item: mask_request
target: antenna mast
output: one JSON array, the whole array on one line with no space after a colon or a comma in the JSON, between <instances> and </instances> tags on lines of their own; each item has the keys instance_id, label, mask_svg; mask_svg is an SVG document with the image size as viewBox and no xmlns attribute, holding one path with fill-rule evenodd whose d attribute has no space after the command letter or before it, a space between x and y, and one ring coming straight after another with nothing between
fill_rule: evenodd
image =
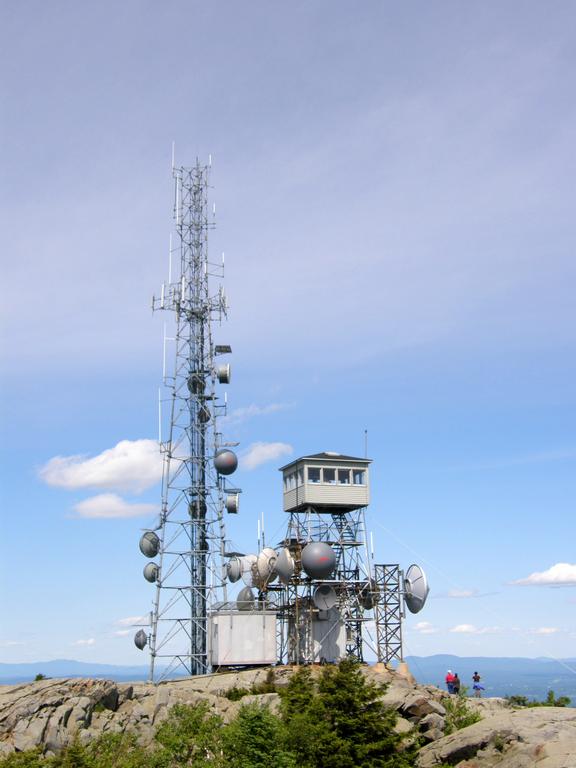
<instances>
[{"instance_id":1,"label":"antenna mast","mask_svg":"<svg viewBox=\"0 0 576 768\"><path fill-rule=\"evenodd\" d=\"M160 298L153 298L153 309L170 311L173 323L174 360L172 370L164 373L164 402L168 401L170 418L165 441L160 443L163 459L162 502L159 523L153 530L145 532L140 541L140 549L147 557L157 557L159 563L148 563L144 571L145 578L157 585L148 635L142 631L135 636L135 644L142 649L148 641L150 646L150 680L163 679L176 672L197 675L210 671L208 639L210 611L218 601L226 601L224 557L225 545L224 509L228 508L224 476L236 470L237 460L233 451L221 448L221 436L217 429L217 418L226 412L225 402L219 403L216 384L230 381L230 365L216 365L215 356L232 352L229 346L213 345L212 322L224 319L227 313L226 299L220 284L214 292L210 278L223 279L223 263L213 264L208 259L208 233L214 226L213 215L208 214L209 165L203 165L197 160L193 167L173 167L175 185L174 218L177 241L171 263L169 283L162 285Z\"/></svg>"}]
</instances>

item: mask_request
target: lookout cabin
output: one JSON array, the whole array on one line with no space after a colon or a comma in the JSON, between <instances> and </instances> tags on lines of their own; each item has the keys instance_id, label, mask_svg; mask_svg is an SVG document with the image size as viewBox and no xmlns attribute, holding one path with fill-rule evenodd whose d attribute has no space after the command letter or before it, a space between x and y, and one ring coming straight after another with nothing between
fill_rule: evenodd
<instances>
[{"instance_id":1,"label":"lookout cabin","mask_svg":"<svg viewBox=\"0 0 576 768\"><path fill-rule=\"evenodd\" d=\"M280 468L283 475L283 508L285 512L296 512L310 507L322 512L331 513L345 512L367 506L369 502L369 480L368 467L372 460L342 455L332 452L324 452L300 458Z\"/></svg>"}]
</instances>

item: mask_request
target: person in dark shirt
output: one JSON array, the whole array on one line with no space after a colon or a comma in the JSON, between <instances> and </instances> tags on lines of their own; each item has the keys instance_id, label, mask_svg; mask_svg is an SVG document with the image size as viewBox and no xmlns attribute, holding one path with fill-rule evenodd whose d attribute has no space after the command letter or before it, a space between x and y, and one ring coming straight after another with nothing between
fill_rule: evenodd
<instances>
[{"instance_id":1,"label":"person in dark shirt","mask_svg":"<svg viewBox=\"0 0 576 768\"><path fill-rule=\"evenodd\" d=\"M475 697L481 697L482 693L481 693L484 688L481 684L481 678L477 671L475 671L472 677L473 683L473 689Z\"/></svg>"},{"instance_id":2,"label":"person in dark shirt","mask_svg":"<svg viewBox=\"0 0 576 768\"><path fill-rule=\"evenodd\" d=\"M457 672L456 674L455 672L454 678L452 682L453 693L457 695L459 694L460 690L461 682Z\"/></svg>"}]
</instances>

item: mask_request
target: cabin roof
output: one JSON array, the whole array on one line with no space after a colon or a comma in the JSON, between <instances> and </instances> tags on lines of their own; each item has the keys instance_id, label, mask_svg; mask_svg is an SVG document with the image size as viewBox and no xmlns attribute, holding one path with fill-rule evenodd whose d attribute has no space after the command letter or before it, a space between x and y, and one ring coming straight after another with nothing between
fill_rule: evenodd
<instances>
[{"instance_id":1,"label":"cabin roof","mask_svg":"<svg viewBox=\"0 0 576 768\"><path fill-rule=\"evenodd\" d=\"M279 468L279 472L301 462L311 460L315 461L334 462L339 462L343 463L350 462L358 462L368 464L372 462L372 460L364 457L355 457L334 452L322 452L320 453L307 455L299 458Z\"/></svg>"}]
</instances>

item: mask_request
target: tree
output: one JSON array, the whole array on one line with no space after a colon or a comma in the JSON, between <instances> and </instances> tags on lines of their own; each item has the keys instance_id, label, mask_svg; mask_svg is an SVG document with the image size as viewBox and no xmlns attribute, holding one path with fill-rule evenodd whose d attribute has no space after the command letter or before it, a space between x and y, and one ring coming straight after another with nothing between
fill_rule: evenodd
<instances>
[{"instance_id":1,"label":"tree","mask_svg":"<svg viewBox=\"0 0 576 768\"><path fill-rule=\"evenodd\" d=\"M346 658L336 666L325 667L316 686L309 671L300 672L293 677L283 694L282 715L288 729L291 748L297 753L299 767L306 768L398 768L410 765L414 759L412 753L399 750L401 739L394 731L397 714L382 703L381 697L387 688L367 681L356 660Z\"/></svg>"},{"instance_id":2,"label":"tree","mask_svg":"<svg viewBox=\"0 0 576 768\"><path fill-rule=\"evenodd\" d=\"M268 707L251 704L241 708L235 720L226 727L223 734L224 753L227 759L226 765L232 768L268 768L272 766L276 768L296 768L296 763L293 755L287 747L287 734L285 726L281 720L270 712Z\"/></svg>"},{"instance_id":3,"label":"tree","mask_svg":"<svg viewBox=\"0 0 576 768\"><path fill-rule=\"evenodd\" d=\"M208 712L208 704L203 702L194 706L176 705L171 709L168 719L158 728L155 739L165 750L153 755L157 765L164 766L179 765L193 765L197 768L208 766L212 768L217 768L222 765L222 752L221 733L222 721L220 717Z\"/></svg>"},{"instance_id":4,"label":"tree","mask_svg":"<svg viewBox=\"0 0 576 768\"><path fill-rule=\"evenodd\" d=\"M526 707L530 708L547 706L562 707L570 706L571 702L571 698L567 696L560 696L556 698L553 690L549 690L545 701L529 700L526 696L520 695L511 695L506 697L510 705L514 707Z\"/></svg>"}]
</instances>

